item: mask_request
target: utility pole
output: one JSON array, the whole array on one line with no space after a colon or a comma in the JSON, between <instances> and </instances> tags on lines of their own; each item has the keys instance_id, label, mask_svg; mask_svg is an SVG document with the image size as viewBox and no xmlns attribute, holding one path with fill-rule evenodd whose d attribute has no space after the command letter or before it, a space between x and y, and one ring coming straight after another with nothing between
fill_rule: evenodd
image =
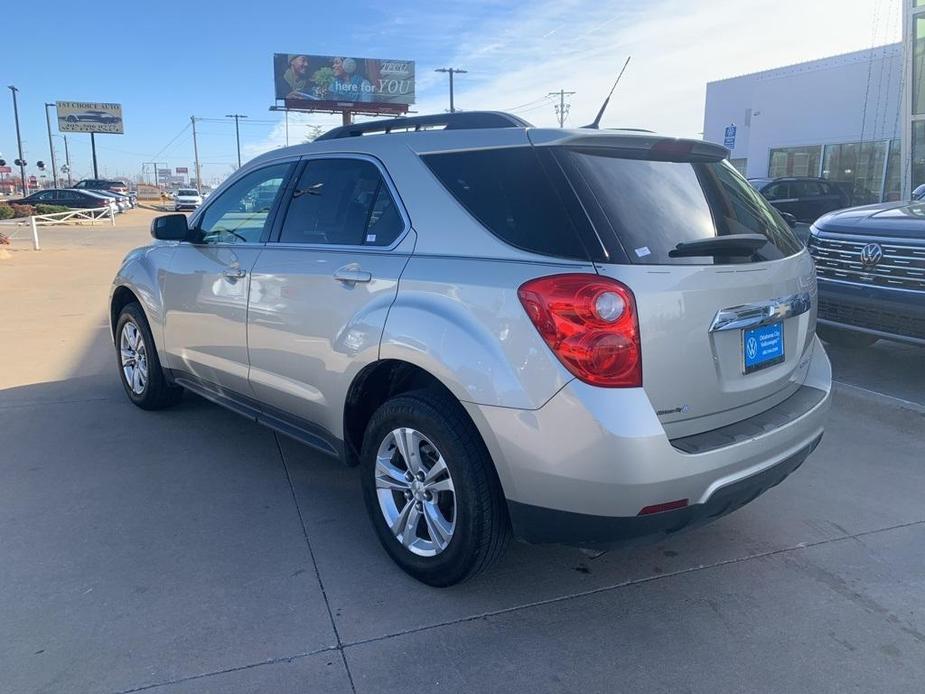
<instances>
[{"instance_id":1,"label":"utility pole","mask_svg":"<svg viewBox=\"0 0 925 694\"><path fill-rule=\"evenodd\" d=\"M19 156L17 160L20 169L22 192L24 196L28 195L25 173L25 162L23 156L22 146L18 113L17 97L16 95L19 90L12 84L7 87L11 90L14 110L14 116L17 140L18 152Z\"/></svg>"},{"instance_id":2,"label":"utility pole","mask_svg":"<svg viewBox=\"0 0 925 694\"><path fill-rule=\"evenodd\" d=\"M566 91L561 89L557 92L549 92L547 96L559 96L559 104L554 107L559 121L560 128L564 128L564 123L570 109L570 104L565 104L565 97L573 95L577 92L571 91Z\"/></svg>"},{"instance_id":3,"label":"utility pole","mask_svg":"<svg viewBox=\"0 0 925 694\"><path fill-rule=\"evenodd\" d=\"M241 166L240 142L239 129L239 119L248 117L246 115L236 114L229 114L224 117L233 118L235 121L236 136L237 150L237 156L238 168L242 167Z\"/></svg>"},{"instance_id":4,"label":"utility pole","mask_svg":"<svg viewBox=\"0 0 925 694\"><path fill-rule=\"evenodd\" d=\"M196 120L194 116L191 116L192 129L195 163L195 169L197 184L197 191L201 193L201 189L202 185L201 180L201 172L198 152L198 148L196 128Z\"/></svg>"},{"instance_id":5,"label":"utility pole","mask_svg":"<svg viewBox=\"0 0 925 694\"><path fill-rule=\"evenodd\" d=\"M51 106L56 106L52 103L45 103L45 111L51 160L53 176L53 182L54 188L58 188L58 183L56 162L54 146L53 145L52 134L48 109Z\"/></svg>"},{"instance_id":6,"label":"utility pole","mask_svg":"<svg viewBox=\"0 0 925 694\"><path fill-rule=\"evenodd\" d=\"M63 135L65 150L66 161L68 181L68 186L70 187L72 183L71 165L69 155L67 136Z\"/></svg>"},{"instance_id":7,"label":"utility pole","mask_svg":"<svg viewBox=\"0 0 925 694\"><path fill-rule=\"evenodd\" d=\"M91 137L92 161L93 167L93 176L95 180L99 178L98 174L97 161L95 142L95 133L92 132L90 133Z\"/></svg>"},{"instance_id":8,"label":"utility pole","mask_svg":"<svg viewBox=\"0 0 925 694\"><path fill-rule=\"evenodd\" d=\"M465 74L469 71L463 69L455 68L449 67L451 68L440 68L435 70L435 72L448 73L449 77L449 88L450 110L451 114L455 112L454 97L454 74Z\"/></svg>"}]
</instances>

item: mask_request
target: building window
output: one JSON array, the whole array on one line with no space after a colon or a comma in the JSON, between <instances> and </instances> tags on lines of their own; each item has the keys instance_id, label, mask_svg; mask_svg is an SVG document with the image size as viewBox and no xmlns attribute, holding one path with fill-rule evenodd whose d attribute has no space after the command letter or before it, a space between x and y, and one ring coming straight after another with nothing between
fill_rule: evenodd
<instances>
[{"instance_id":1,"label":"building window","mask_svg":"<svg viewBox=\"0 0 925 694\"><path fill-rule=\"evenodd\" d=\"M890 142L889 156L886 175L883 191L882 201L889 202L899 201L901 197L901 140L895 139Z\"/></svg>"},{"instance_id":2,"label":"building window","mask_svg":"<svg viewBox=\"0 0 925 694\"><path fill-rule=\"evenodd\" d=\"M925 85L923 81L925 77L925 16L918 14L914 19L913 56L913 88L912 109L913 115L925 114Z\"/></svg>"},{"instance_id":3,"label":"building window","mask_svg":"<svg viewBox=\"0 0 925 694\"><path fill-rule=\"evenodd\" d=\"M925 183L925 121L914 121L912 125L912 173L911 190Z\"/></svg>"},{"instance_id":4,"label":"building window","mask_svg":"<svg viewBox=\"0 0 925 694\"><path fill-rule=\"evenodd\" d=\"M734 158L729 161L735 169L744 176L747 176L746 169L747 171L747 158Z\"/></svg>"},{"instance_id":5,"label":"building window","mask_svg":"<svg viewBox=\"0 0 925 694\"><path fill-rule=\"evenodd\" d=\"M774 178L788 176L818 176L822 155L822 145L816 146L781 148L770 150L769 177Z\"/></svg>"},{"instance_id":6,"label":"building window","mask_svg":"<svg viewBox=\"0 0 925 694\"><path fill-rule=\"evenodd\" d=\"M887 141L870 142L829 145L825 147L823 170L823 178L843 184L841 187L848 193L853 206L880 202L883 180L885 160L887 153Z\"/></svg>"}]
</instances>

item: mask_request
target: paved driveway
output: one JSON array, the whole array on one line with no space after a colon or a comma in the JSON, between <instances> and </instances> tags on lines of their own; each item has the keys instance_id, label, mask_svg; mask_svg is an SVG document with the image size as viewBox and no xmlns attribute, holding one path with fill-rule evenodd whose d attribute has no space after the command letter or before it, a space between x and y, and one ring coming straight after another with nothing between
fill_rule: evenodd
<instances>
[{"instance_id":1,"label":"paved driveway","mask_svg":"<svg viewBox=\"0 0 925 694\"><path fill-rule=\"evenodd\" d=\"M145 212L125 214L117 228L44 233L42 252L15 251L0 263L0 651L0 692L412 692L423 691L920 692L925 676L925 491L922 355L885 347L886 359L837 353L839 386L829 429L819 450L796 475L749 506L712 525L662 544L591 557L569 548L515 546L491 573L452 589L428 589L400 573L379 549L361 505L356 472L194 396L168 412L146 413L128 405L117 381L104 313L108 282L125 249L144 240Z\"/></svg>"}]
</instances>

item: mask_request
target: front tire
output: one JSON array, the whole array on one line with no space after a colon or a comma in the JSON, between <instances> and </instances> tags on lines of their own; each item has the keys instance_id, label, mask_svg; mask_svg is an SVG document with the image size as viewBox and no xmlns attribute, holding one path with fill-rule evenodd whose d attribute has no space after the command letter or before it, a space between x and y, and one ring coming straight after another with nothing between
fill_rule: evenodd
<instances>
[{"instance_id":1,"label":"front tire","mask_svg":"<svg viewBox=\"0 0 925 694\"><path fill-rule=\"evenodd\" d=\"M877 336L864 333L841 329L828 326L819 325L816 332L823 341L850 349L860 349L868 347L872 345L880 339Z\"/></svg>"},{"instance_id":2,"label":"front tire","mask_svg":"<svg viewBox=\"0 0 925 694\"><path fill-rule=\"evenodd\" d=\"M379 541L390 556L406 573L429 585L441 587L453 585L476 575L497 561L509 542L510 528L505 501L489 454L476 429L458 403L446 396L428 391L414 391L390 399L375 412L366 429L361 456L362 489L368 513Z\"/></svg>"},{"instance_id":3,"label":"front tire","mask_svg":"<svg viewBox=\"0 0 925 694\"><path fill-rule=\"evenodd\" d=\"M168 382L162 369L148 323L141 307L138 303L133 302L126 305L121 311L116 325L115 338L116 355L121 382L129 399L140 408L148 410L162 409L173 405L179 401L183 392L182 388L172 385Z\"/></svg>"}]
</instances>

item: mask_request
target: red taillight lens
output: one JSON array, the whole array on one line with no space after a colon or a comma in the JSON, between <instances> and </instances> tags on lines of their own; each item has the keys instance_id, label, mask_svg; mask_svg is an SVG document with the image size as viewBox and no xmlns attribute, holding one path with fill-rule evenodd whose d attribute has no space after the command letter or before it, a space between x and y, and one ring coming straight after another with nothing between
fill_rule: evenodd
<instances>
[{"instance_id":1,"label":"red taillight lens","mask_svg":"<svg viewBox=\"0 0 925 694\"><path fill-rule=\"evenodd\" d=\"M630 289L616 280L589 274L563 274L534 279L523 284L518 291L519 298L532 322L557 357L576 377L591 385L607 387L640 387L642 383L641 351L637 313L634 295Z\"/></svg>"}]
</instances>

